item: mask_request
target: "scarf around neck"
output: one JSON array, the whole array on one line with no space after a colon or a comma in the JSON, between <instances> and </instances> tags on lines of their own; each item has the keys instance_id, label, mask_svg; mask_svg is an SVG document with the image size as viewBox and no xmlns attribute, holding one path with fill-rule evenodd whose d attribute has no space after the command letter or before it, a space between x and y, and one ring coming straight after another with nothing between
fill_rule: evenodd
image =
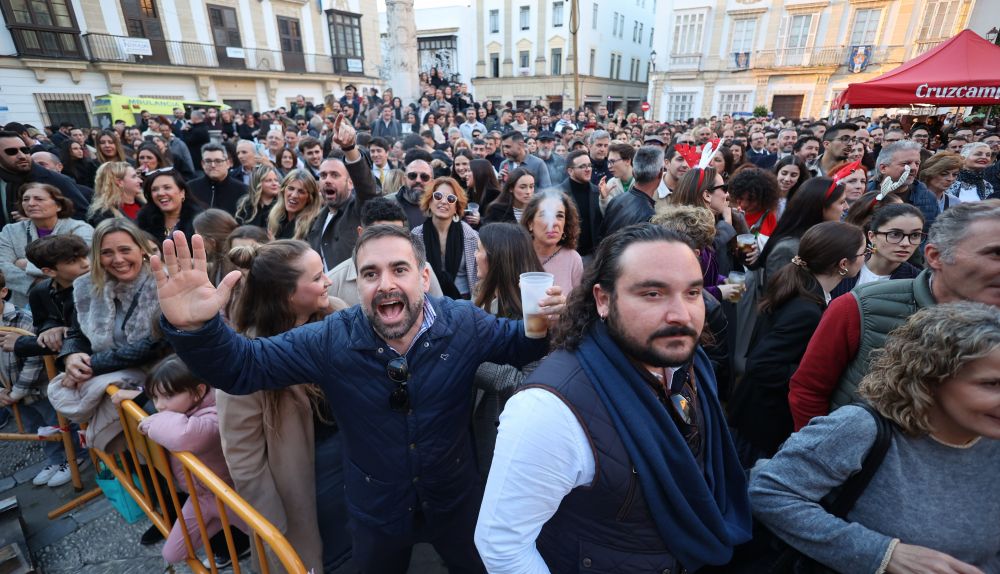
<instances>
[{"instance_id":1,"label":"scarf around neck","mask_svg":"<svg viewBox=\"0 0 1000 574\"><path fill-rule=\"evenodd\" d=\"M452 222L448 230L446 241L444 262L441 258L441 247L437 229L433 223L432 218L428 218L422 225L427 259L439 282L444 295L453 299L460 299L461 295L455 285L455 279L458 274L464 252L464 237L461 222Z\"/></svg>"},{"instance_id":2,"label":"scarf around neck","mask_svg":"<svg viewBox=\"0 0 1000 574\"><path fill-rule=\"evenodd\" d=\"M961 169L958 175L958 181L967 185L970 185L975 187L977 194L981 200L985 200L987 196L986 189L985 174L985 170L981 170Z\"/></svg>"},{"instance_id":3,"label":"scarf around neck","mask_svg":"<svg viewBox=\"0 0 1000 574\"><path fill-rule=\"evenodd\" d=\"M722 409L714 390L714 376L704 351L698 348L694 360L695 379L703 421L704 474L682 434L666 409L650 390L640 374L611 338L604 322L595 322L588 330L575 354L609 414L634 466L652 518L665 544L673 556L689 571L695 571L706 565L724 565L730 561L734 547L751 539L751 516L746 479L733 445Z\"/></svg>"}]
</instances>

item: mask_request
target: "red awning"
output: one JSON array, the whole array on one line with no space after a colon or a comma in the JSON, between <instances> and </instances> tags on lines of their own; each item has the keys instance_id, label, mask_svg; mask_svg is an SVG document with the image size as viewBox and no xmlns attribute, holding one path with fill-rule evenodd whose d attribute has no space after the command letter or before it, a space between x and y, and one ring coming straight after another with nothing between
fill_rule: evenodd
<instances>
[{"instance_id":1,"label":"red awning","mask_svg":"<svg viewBox=\"0 0 1000 574\"><path fill-rule=\"evenodd\" d=\"M1000 105L1000 48L970 30L965 30L958 35L887 73L866 82L849 85L833 104L835 110L849 105L853 108L891 107L918 104L947 106Z\"/></svg>"}]
</instances>

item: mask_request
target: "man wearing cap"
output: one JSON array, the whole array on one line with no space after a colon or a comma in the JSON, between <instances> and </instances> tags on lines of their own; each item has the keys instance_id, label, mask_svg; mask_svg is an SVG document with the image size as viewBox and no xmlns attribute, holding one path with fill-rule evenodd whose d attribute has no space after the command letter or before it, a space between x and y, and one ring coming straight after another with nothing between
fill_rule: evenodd
<instances>
[{"instance_id":1,"label":"man wearing cap","mask_svg":"<svg viewBox=\"0 0 1000 574\"><path fill-rule=\"evenodd\" d=\"M535 155L545 163L549 173L550 181L554 183L563 181L566 177L566 165L565 160L554 153L556 136L550 132L541 132L537 139L538 146Z\"/></svg>"},{"instance_id":2,"label":"man wearing cap","mask_svg":"<svg viewBox=\"0 0 1000 574\"><path fill-rule=\"evenodd\" d=\"M662 135L653 133L655 134L649 134L644 137L643 144L646 145L653 145L657 146L661 148L665 148L666 144L664 139Z\"/></svg>"},{"instance_id":3,"label":"man wearing cap","mask_svg":"<svg viewBox=\"0 0 1000 574\"><path fill-rule=\"evenodd\" d=\"M520 167L524 168L534 176L536 189L545 189L551 186L551 180L548 169L544 162L536 156L527 153L523 136L520 131L513 130L504 134L502 138L502 151L505 158L500 167L501 173L505 170L509 173Z\"/></svg>"}]
</instances>

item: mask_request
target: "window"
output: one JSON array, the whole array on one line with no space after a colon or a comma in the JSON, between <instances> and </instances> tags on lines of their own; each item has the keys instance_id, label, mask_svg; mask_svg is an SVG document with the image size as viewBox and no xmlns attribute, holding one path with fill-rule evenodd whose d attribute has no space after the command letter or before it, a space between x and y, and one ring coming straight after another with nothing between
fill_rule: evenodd
<instances>
[{"instance_id":1,"label":"window","mask_svg":"<svg viewBox=\"0 0 1000 574\"><path fill-rule=\"evenodd\" d=\"M2 3L4 18L12 35L19 55L26 56L60 57L79 58L83 57L78 28L69 0L7 0Z\"/></svg>"},{"instance_id":2,"label":"window","mask_svg":"<svg viewBox=\"0 0 1000 574\"><path fill-rule=\"evenodd\" d=\"M919 33L919 40L926 40L946 38L952 36L956 25L956 20L961 0L930 0L926 6Z\"/></svg>"},{"instance_id":3,"label":"window","mask_svg":"<svg viewBox=\"0 0 1000 574\"><path fill-rule=\"evenodd\" d=\"M553 48L551 51L551 75L562 75L562 48Z\"/></svg>"},{"instance_id":4,"label":"window","mask_svg":"<svg viewBox=\"0 0 1000 574\"><path fill-rule=\"evenodd\" d=\"M236 11L232 7L206 5L219 65L223 67L232 67L241 68L245 67L245 58L243 50Z\"/></svg>"},{"instance_id":5,"label":"window","mask_svg":"<svg viewBox=\"0 0 1000 574\"><path fill-rule=\"evenodd\" d=\"M331 50L334 66L334 72L340 74L364 75L364 71L363 56L364 58L361 30L361 15L333 10L327 10L327 20L331 41Z\"/></svg>"},{"instance_id":6,"label":"window","mask_svg":"<svg viewBox=\"0 0 1000 574\"><path fill-rule=\"evenodd\" d=\"M530 65L530 52L523 50L519 52L519 67L522 72L526 72Z\"/></svg>"},{"instance_id":7,"label":"window","mask_svg":"<svg viewBox=\"0 0 1000 574\"><path fill-rule=\"evenodd\" d=\"M149 40L151 54L143 55L139 61L145 63L170 64L169 57L161 23L158 16L154 0L122 0L121 3L128 36L134 38L144 38Z\"/></svg>"},{"instance_id":8,"label":"window","mask_svg":"<svg viewBox=\"0 0 1000 574\"><path fill-rule=\"evenodd\" d=\"M753 40L756 24L756 19L738 19L733 21L731 33L732 42L731 47L731 52L738 53L751 52L753 48Z\"/></svg>"},{"instance_id":9,"label":"window","mask_svg":"<svg viewBox=\"0 0 1000 574\"><path fill-rule=\"evenodd\" d=\"M642 43L644 24L639 22L638 37L636 41L636 42L640 44Z\"/></svg>"},{"instance_id":10,"label":"window","mask_svg":"<svg viewBox=\"0 0 1000 574\"><path fill-rule=\"evenodd\" d=\"M680 13L675 16L673 45L672 54L696 54L701 51L702 37L705 17L705 13Z\"/></svg>"},{"instance_id":11,"label":"window","mask_svg":"<svg viewBox=\"0 0 1000 574\"><path fill-rule=\"evenodd\" d=\"M597 1L592 6L592 29L596 30L597 29L599 9Z\"/></svg>"},{"instance_id":12,"label":"window","mask_svg":"<svg viewBox=\"0 0 1000 574\"><path fill-rule=\"evenodd\" d=\"M681 121L690 119L694 116L693 111L694 98L695 94L691 93L672 93L668 95L667 106L667 121Z\"/></svg>"},{"instance_id":13,"label":"window","mask_svg":"<svg viewBox=\"0 0 1000 574\"><path fill-rule=\"evenodd\" d=\"M789 49L803 49L807 47L809 34L813 18L812 14L801 14L792 16L789 23L788 36L786 47Z\"/></svg>"},{"instance_id":14,"label":"window","mask_svg":"<svg viewBox=\"0 0 1000 574\"><path fill-rule=\"evenodd\" d=\"M495 9L489 11L489 27L490 33L499 33L499 10Z\"/></svg>"},{"instance_id":15,"label":"window","mask_svg":"<svg viewBox=\"0 0 1000 574\"><path fill-rule=\"evenodd\" d=\"M591 48L589 56L589 68L591 76L596 76L596 70L595 66L596 62L596 50Z\"/></svg>"},{"instance_id":16,"label":"window","mask_svg":"<svg viewBox=\"0 0 1000 574\"><path fill-rule=\"evenodd\" d=\"M634 21L633 32L632 42L637 42L637 39L639 31L639 23L638 21Z\"/></svg>"},{"instance_id":17,"label":"window","mask_svg":"<svg viewBox=\"0 0 1000 574\"><path fill-rule=\"evenodd\" d=\"M630 66L629 81L634 82L638 81L638 60L634 58L630 58Z\"/></svg>"},{"instance_id":18,"label":"window","mask_svg":"<svg viewBox=\"0 0 1000 574\"><path fill-rule=\"evenodd\" d=\"M876 9L860 9L856 10L849 45L874 45L882 13L882 8Z\"/></svg>"},{"instance_id":19,"label":"window","mask_svg":"<svg viewBox=\"0 0 1000 574\"><path fill-rule=\"evenodd\" d=\"M723 115L727 114L731 115L738 112L746 112L751 111L750 100L750 92L721 92L719 95L719 107L718 114Z\"/></svg>"},{"instance_id":20,"label":"window","mask_svg":"<svg viewBox=\"0 0 1000 574\"><path fill-rule=\"evenodd\" d=\"M49 100L45 100L44 103L46 113L49 119L48 125L57 125L63 121L72 123L74 127L88 127L92 124L85 101Z\"/></svg>"},{"instance_id":21,"label":"window","mask_svg":"<svg viewBox=\"0 0 1000 574\"><path fill-rule=\"evenodd\" d=\"M530 6L521 6L519 10L519 14L520 30L529 30L530 26Z\"/></svg>"},{"instance_id":22,"label":"window","mask_svg":"<svg viewBox=\"0 0 1000 574\"><path fill-rule=\"evenodd\" d=\"M552 18L553 22L553 27L562 27L564 20L564 1L553 2Z\"/></svg>"},{"instance_id":23,"label":"window","mask_svg":"<svg viewBox=\"0 0 1000 574\"><path fill-rule=\"evenodd\" d=\"M294 71L305 72L305 65L300 24L297 19L282 17L277 17L278 30L284 67L285 71Z\"/></svg>"},{"instance_id":24,"label":"window","mask_svg":"<svg viewBox=\"0 0 1000 574\"><path fill-rule=\"evenodd\" d=\"M496 78L500 77L500 57L498 53L490 53L490 77Z\"/></svg>"},{"instance_id":25,"label":"window","mask_svg":"<svg viewBox=\"0 0 1000 574\"><path fill-rule=\"evenodd\" d=\"M651 27L651 29L649 37L649 47L652 48L653 46L655 28Z\"/></svg>"},{"instance_id":26,"label":"window","mask_svg":"<svg viewBox=\"0 0 1000 574\"><path fill-rule=\"evenodd\" d=\"M614 80L615 74L616 58L616 54L612 53L610 57L609 78Z\"/></svg>"},{"instance_id":27,"label":"window","mask_svg":"<svg viewBox=\"0 0 1000 574\"><path fill-rule=\"evenodd\" d=\"M611 62L609 75L609 79L620 79L621 73L621 65L622 57L620 54L616 54L612 53L611 58Z\"/></svg>"}]
</instances>

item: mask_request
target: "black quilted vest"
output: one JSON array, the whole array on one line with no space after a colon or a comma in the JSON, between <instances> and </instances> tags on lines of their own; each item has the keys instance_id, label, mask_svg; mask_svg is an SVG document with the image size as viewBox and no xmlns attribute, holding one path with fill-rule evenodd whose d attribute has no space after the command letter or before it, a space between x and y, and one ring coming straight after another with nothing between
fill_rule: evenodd
<instances>
[{"instance_id":1,"label":"black quilted vest","mask_svg":"<svg viewBox=\"0 0 1000 574\"><path fill-rule=\"evenodd\" d=\"M686 573L668 551L651 517L630 458L607 411L573 353L558 351L548 357L527 379L524 388L541 388L555 394L572 410L588 437L595 459L595 478L592 485L575 488L563 500L556 513L544 526L537 541L538 550L552 573L589 573L634 574L654 573L677 574Z\"/></svg>"}]
</instances>

